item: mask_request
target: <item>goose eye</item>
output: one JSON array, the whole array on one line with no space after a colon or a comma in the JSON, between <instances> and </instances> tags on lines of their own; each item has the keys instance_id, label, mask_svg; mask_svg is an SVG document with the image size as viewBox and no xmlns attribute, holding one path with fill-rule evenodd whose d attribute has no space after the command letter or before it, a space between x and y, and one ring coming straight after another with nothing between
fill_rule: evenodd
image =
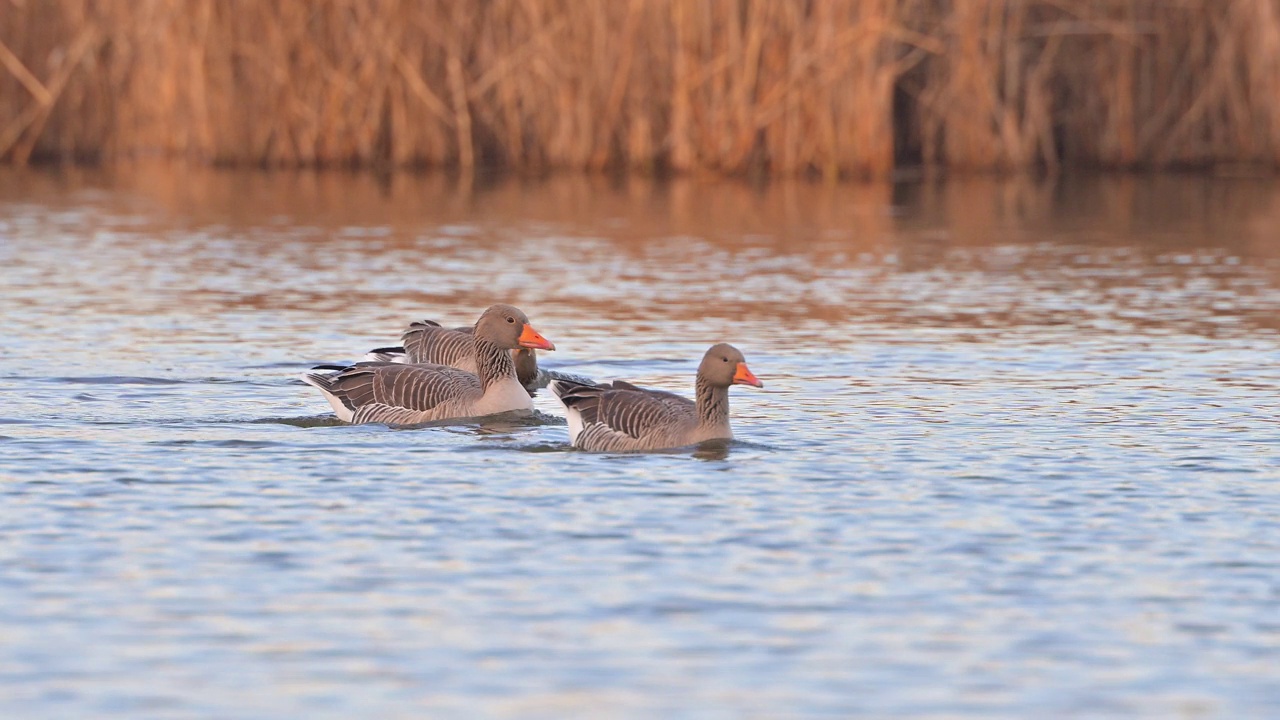
<instances>
[{"instance_id":1,"label":"goose eye","mask_svg":"<svg viewBox=\"0 0 1280 720\"><path fill-rule=\"evenodd\" d=\"M507 317L506 319L508 323L514 323L515 321L513 317Z\"/></svg>"},{"instance_id":2,"label":"goose eye","mask_svg":"<svg viewBox=\"0 0 1280 720\"><path fill-rule=\"evenodd\" d=\"M727 357L722 357L722 361L727 363L729 361Z\"/></svg>"}]
</instances>

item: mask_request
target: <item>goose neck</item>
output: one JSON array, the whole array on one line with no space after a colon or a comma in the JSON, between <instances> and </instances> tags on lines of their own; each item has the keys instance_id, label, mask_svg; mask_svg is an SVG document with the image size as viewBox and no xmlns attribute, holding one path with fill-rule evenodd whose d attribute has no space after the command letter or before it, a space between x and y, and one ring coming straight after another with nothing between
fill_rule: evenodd
<instances>
[{"instance_id":1,"label":"goose neck","mask_svg":"<svg viewBox=\"0 0 1280 720\"><path fill-rule=\"evenodd\" d=\"M483 388L507 378L515 378L515 371L511 356L509 351L479 337L475 337L473 341L476 361L477 373Z\"/></svg>"},{"instance_id":2,"label":"goose neck","mask_svg":"<svg viewBox=\"0 0 1280 720\"><path fill-rule=\"evenodd\" d=\"M729 408L728 387L712 385L700 373L696 380L695 391L696 403L699 420L702 425L716 427L729 425Z\"/></svg>"}]
</instances>

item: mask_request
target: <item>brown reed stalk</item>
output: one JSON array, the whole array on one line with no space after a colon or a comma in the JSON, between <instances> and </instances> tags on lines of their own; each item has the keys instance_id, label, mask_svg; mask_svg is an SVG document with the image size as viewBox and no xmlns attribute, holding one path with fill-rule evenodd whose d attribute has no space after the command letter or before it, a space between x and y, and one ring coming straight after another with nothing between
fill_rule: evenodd
<instances>
[{"instance_id":1,"label":"brown reed stalk","mask_svg":"<svg viewBox=\"0 0 1280 720\"><path fill-rule=\"evenodd\" d=\"M822 176L885 176L901 161L950 168L1014 170L1063 164L1121 167L1280 162L1280 7L1272 0L830 0L810 3L770 0L498 0L269 2L258 0L0 0L0 160L21 164L32 158L102 161L153 155L224 164L276 166L501 166L532 171L565 168Z\"/></svg>"}]
</instances>

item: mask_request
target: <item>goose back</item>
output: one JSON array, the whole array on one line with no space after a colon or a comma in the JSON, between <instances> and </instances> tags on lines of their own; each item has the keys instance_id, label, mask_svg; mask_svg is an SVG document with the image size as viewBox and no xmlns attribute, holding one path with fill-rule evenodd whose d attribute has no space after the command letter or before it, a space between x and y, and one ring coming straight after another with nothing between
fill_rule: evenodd
<instances>
[{"instance_id":1,"label":"goose back","mask_svg":"<svg viewBox=\"0 0 1280 720\"><path fill-rule=\"evenodd\" d=\"M430 320L420 320L412 323L401 336L407 363L427 363L451 366L472 373L476 372L476 362L474 353L472 328L444 328L440 324Z\"/></svg>"}]
</instances>

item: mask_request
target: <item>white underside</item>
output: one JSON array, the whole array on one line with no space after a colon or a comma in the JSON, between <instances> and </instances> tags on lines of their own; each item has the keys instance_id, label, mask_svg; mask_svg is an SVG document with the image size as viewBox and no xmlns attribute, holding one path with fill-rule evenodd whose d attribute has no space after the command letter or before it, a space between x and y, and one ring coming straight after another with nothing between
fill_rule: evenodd
<instances>
[{"instance_id":1,"label":"white underside","mask_svg":"<svg viewBox=\"0 0 1280 720\"><path fill-rule=\"evenodd\" d=\"M583 423L580 412L574 409L566 407L566 411L568 423L568 432L571 445L576 445L577 438L583 429Z\"/></svg>"},{"instance_id":2,"label":"white underside","mask_svg":"<svg viewBox=\"0 0 1280 720\"><path fill-rule=\"evenodd\" d=\"M341 400L321 386L316 384L305 372L301 377L304 382L320 390L333 409L336 416L341 420L345 422L352 422L354 416L354 412L343 404Z\"/></svg>"},{"instance_id":3,"label":"white underside","mask_svg":"<svg viewBox=\"0 0 1280 720\"><path fill-rule=\"evenodd\" d=\"M550 378L551 376L540 369L538 375L547 375L549 379L548 385L553 394L565 409L568 423L568 429L570 444L576 446L577 438L584 428L584 424L580 412L564 404L564 401L560 397L561 390L559 384L556 380Z\"/></svg>"},{"instance_id":4,"label":"white underside","mask_svg":"<svg viewBox=\"0 0 1280 720\"><path fill-rule=\"evenodd\" d=\"M483 396L475 403L473 410L475 415L485 415L520 410L533 410L532 399L522 385L515 378L508 378L490 385Z\"/></svg>"}]
</instances>

